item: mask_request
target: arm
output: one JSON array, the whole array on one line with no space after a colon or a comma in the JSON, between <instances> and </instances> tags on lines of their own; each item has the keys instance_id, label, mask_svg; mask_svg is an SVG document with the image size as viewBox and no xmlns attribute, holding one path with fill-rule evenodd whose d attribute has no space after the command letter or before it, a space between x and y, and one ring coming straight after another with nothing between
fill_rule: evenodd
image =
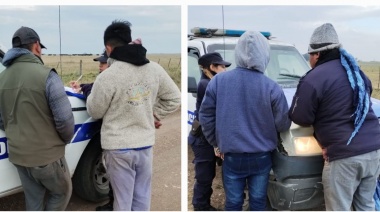
<instances>
[{"instance_id":1,"label":"arm","mask_svg":"<svg viewBox=\"0 0 380 212\"><path fill-rule=\"evenodd\" d=\"M315 115L318 104L318 99L316 91L310 84L304 81L300 81L300 82L297 88L296 94L294 95L292 103L289 112L289 116L292 121L297 124L301 126L309 126L313 124L315 120Z\"/></svg>"},{"instance_id":2,"label":"arm","mask_svg":"<svg viewBox=\"0 0 380 212\"><path fill-rule=\"evenodd\" d=\"M177 110L181 103L181 94L177 86L174 82L166 72L165 70L162 70L162 75L160 76L159 83L159 87L157 97L157 101L154 106L153 110L155 115L158 120L162 120L164 118L169 114Z\"/></svg>"},{"instance_id":3,"label":"arm","mask_svg":"<svg viewBox=\"0 0 380 212\"><path fill-rule=\"evenodd\" d=\"M90 84L80 84L81 90L82 91L84 96L85 96L87 99L90 94L92 89L93 83L88 83Z\"/></svg>"},{"instance_id":4,"label":"arm","mask_svg":"<svg viewBox=\"0 0 380 212\"><path fill-rule=\"evenodd\" d=\"M86 104L89 115L95 119L102 119L110 106L110 104L112 100L114 94L111 87L106 83L107 79L102 79L107 75L101 74L103 75L98 75L98 76L93 84L90 95L87 98Z\"/></svg>"},{"instance_id":5,"label":"arm","mask_svg":"<svg viewBox=\"0 0 380 212\"><path fill-rule=\"evenodd\" d=\"M275 125L278 132L282 132L287 130L290 128L291 122L288 115L288 106L286 98L282 90L279 86L276 86L276 89L272 92L271 97L272 105L272 109L275 122Z\"/></svg>"},{"instance_id":6,"label":"arm","mask_svg":"<svg viewBox=\"0 0 380 212\"><path fill-rule=\"evenodd\" d=\"M199 110L203 99L205 95L205 93L209 80L201 79L201 80L198 84L197 92L196 105L196 110L194 111L195 113L195 118L199 120Z\"/></svg>"},{"instance_id":7,"label":"arm","mask_svg":"<svg viewBox=\"0 0 380 212\"><path fill-rule=\"evenodd\" d=\"M49 106L52 112L53 117L55 122L56 129L63 142L68 143L70 142L74 134L74 119L70 102L65 92L63 83L55 71L50 71L46 83L46 94Z\"/></svg>"},{"instance_id":8,"label":"arm","mask_svg":"<svg viewBox=\"0 0 380 212\"><path fill-rule=\"evenodd\" d=\"M202 127L202 129L203 133L206 138L206 139L212 146L217 147L215 132L216 124L216 84L215 86L216 81L215 80L211 80L206 89L206 92L201 105L200 107L199 116L199 120Z\"/></svg>"}]
</instances>

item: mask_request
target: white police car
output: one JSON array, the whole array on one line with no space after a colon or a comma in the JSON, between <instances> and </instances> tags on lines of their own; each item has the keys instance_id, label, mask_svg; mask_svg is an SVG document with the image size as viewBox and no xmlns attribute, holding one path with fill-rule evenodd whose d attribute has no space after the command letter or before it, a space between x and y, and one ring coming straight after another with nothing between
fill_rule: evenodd
<instances>
[{"instance_id":1,"label":"white police car","mask_svg":"<svg viewBox=\"0 0 380 212\"><path fill-rule=\"evenodd\" d=\"M302 127L292 123L290 130L284 133L278 135L279 139L278 146L273 155L273 167L270 178L268 189L268 199L272 208L279 210L306 210L319 207L324 204L323 187L321 181L324 160L323 162L321 149L313 136L313 129ZM194 34L188 37L188 131L190 131L195 109L197 85L200 79L201 73L197 62L199 57L207 53L213 52L217 52L221 54L225 60L232 63L228 70L234 69L235 65L234 48L240 36L245 31L241 30L228 30L195 27L190 31ZM275 81L282 87L290 107L291 102L296 90L300 77L304 75L310 69L309 65L305 59L293 45L278 41L272 40L270 32L261 32L267 38L270 45L270 60L267 68L264 74ZM380 116L380 109L379 100L372 98L373 108L378 117Z\"/></svg>"},{"instance_id":2,"label":"white police car","mask_svg":"<svg viewBox=\"0 0 380 212\"><path fill-rule=\"evenodd\" d=\"M100 122L91 118L86 111L86 105L82 95L75 94L71 92L71 88L66 88L66 92L70 101L75 121L75 133L70 144L66 145L66 152L65 156L67 161L72 178L74 192L84 199L96 202L108 198L109 182L104 168L102 164L101 155L102 151L100 143ZM9 162L8 158L7 141L4 131L0 130L0 198L15 193L22 191L21 183L15 166ZM1 63L6 49L0 45L0 72L6 68Z\"/></svg>"}]
</instances>

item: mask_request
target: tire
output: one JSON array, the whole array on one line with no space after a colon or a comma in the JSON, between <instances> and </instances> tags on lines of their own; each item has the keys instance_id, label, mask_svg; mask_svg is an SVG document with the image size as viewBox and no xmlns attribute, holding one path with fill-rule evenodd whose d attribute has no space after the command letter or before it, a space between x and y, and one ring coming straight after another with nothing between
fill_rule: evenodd
<instances>
[{"instance_id":1,"label":"tire","mask_svg":"<svg viewBox=\"0 0 380 212\"><path fill-rule=\"evenodd\" d=\"M90 141L82 155L80 160L76 168L74 175L72 179L73 185L73 189L76 194L83 199L94 202L102 201L108 199L109 185L109 180L102 162L102 149L100 143L100 137L101 136L97 135L90 140Z\"/></svg>"}]
</instances>

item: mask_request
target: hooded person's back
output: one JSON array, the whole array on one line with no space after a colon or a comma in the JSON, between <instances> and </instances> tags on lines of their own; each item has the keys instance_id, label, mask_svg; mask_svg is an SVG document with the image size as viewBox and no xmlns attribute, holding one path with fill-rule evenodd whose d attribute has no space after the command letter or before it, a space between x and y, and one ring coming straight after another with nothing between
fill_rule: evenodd
<instances>
[{"instance_id":1,"label":"hooded person's back","mask_svg":"<svg viewBox=\"0 0 380 212\"><path fill-rule=\"evenodd\" d=\"M289 129L291 123L288 117L288 107L286 99L280 86L275 82L267 77L263 74L269 61L269 44L265 37L258 32L246 32L240 38L236 46L235 53L236 69L221 73L215 76L210 82L207 88L199 113L199 119L202 126L203 132L209 142L213 145L219 147L222 153L248 153L265 152L270 151L276 148L277 140L277 132L281 132Z\"/></svg>"}]
</instances>

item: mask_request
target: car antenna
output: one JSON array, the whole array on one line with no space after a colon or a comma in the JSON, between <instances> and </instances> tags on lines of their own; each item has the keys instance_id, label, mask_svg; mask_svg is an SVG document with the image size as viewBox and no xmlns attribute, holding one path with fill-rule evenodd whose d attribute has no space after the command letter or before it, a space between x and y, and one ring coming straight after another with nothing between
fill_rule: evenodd
<instances>
[{"instance_id":1,"label":"car antenna","mask_svg":"<svg viewBox=\"0 0 380 212\"><path fill-rule=\"evenodd\" d=\"M222 21L223 35L223 46L224 50L223 52L223 56L224 60L226 58L225 54L226 50L225 45L225 36L224 29L225 31L224 26L224 7L222 4Z\"/></svg>"},{"instance_id":2,"label":"car antenna","mask_svg":"<svg viewBox=\"0 0 380 212\"><path fill-rule=\"evenodd\" d=\"M60 4L59 6L59 46L60 44L59 52L60 61L59 63L60 67L61 79L62 77L62 61L61 46L61 19L60 8Z\"/></svg>"}]
</instances>

